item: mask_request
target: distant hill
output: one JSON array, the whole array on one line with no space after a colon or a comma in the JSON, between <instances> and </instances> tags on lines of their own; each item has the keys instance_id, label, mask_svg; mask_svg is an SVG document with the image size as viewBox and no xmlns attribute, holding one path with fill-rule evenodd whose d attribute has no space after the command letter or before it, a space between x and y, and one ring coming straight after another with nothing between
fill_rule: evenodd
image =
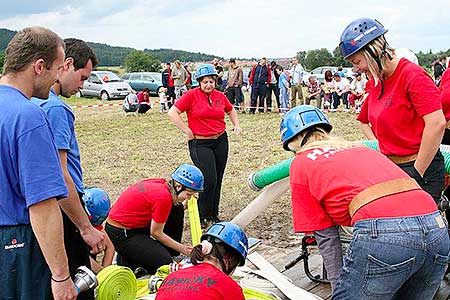
<instances>
[{"instance_id":1,"label":"distant hill","mask_svg":"<svg viewBox=\"0 0 450 300\"><path fill-rule=\"evenodd\" d=\"M99 66L118 66L122 65L127 55L134 49L127 47L112 46L102 43L88 42L89 46L92 47L98 58L99 62ZM148 53L157 59L162 62L171 61L178 60L185 62L209 61L218 56L216 56L200 53L195 53L181 50L165 49L157 49L153 50L149 49L145 49L144 52ZM6 29L0 29L0 52L4 52L9 42L16 33L17 32Z\"/></svg>"}]
</instances>

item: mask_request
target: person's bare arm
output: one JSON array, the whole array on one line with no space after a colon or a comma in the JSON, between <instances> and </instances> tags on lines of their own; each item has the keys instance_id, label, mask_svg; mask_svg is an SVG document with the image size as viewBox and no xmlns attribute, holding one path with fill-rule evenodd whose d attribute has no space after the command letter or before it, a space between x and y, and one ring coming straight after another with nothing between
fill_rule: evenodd
<instances>
[{"instance_id":1,"label":"person's bare arm","mask_svg":"<svg viewBox=\"0 0 450 300\"><path fill-rule=\"evenodd\" d=\"M111 265L115 254L115 249L113 244L108 235L106 235L105 241L106 245L106 249L102 260L102 266L105 267Z\"/></svg>"},{"instance_id":2,"label":"person's bare arm","mask_svg":"<svg viewBox=\"0 0 450 300\"><path fill-rule=\"evenodd\" d=\"M188 140L194 139L194 136L191 129L187 126L181 118L181 115L180 117L181 112L176 106L172 106L169 110L168 115L169 119L174 123L176 127L180 129L186 136Z\"/></svg>"},{"instance_id":3,"label":"person's bare arm","mask_svg":"<svg viewBox=\"0 0 450 300\"><path fill-rule=\"evenodd\" d=\"M191 247L186 246L174 240L166 234L163 231L165 224L166 223L158 223L153 220L152 220L151 224L150 233L151 236L160 242L164 245L168 247L186 255L190 254Z\"/></svg>"},{"instance_id":4,"label":"person's bare arm","mask_svg":"<svg viewBox=\"0 0 450 300\"><path fill-rule=\"evenodd\" d=\"M75 300L78 295L73 282L70 277L67 256L64 246L62 218L59 206L55 198L51 198L35 204L29 207L30 220L32 228L51 273L53 279L51 283L54 300ZM66 279L68 276L69 278L62 282L55 282L54 280L58 281Z\"/></svg>"},{"instance_id":5,"label":"person's bare arm","mask_svg":"<svg viewBox=\"0 0 450 300\"><path fill-rule=\"evenodd\" d=\"M231 121L234 127L233 131L235 132L233 133L239 134L241 132L241 128L239 122L238 116L236 111L234 108L229 112L227 113L230 118Z\"/></svg>"},{"instance_id":6,"label":"person's bare arm","mask_svg":"<svg viewBox=\"0 0 450 300\"><path fill-rule=\"evenodd\" d=\"M65 182L69 190L68 197L57 202L61 208L80 231L80 233L84 241L92 248L91 253L95 254L101 251L105 248L104 244L105 234L95 229L91 224L85 211L82 206L72 178L68 170L67 163L67 150L60 150L58 151Z\"/></svg>"},{"instance_id":7,"label":"person's bare arm","mask_svg":"<svg viewBox=\"0 0 450 300\"><path fill-rule=\"evenodd\" d=\"M377 140L376 136L374 134L370 125L365 123L359 122L359 126L362 132L366 137L367 139L372 140Z\"/></svg>"},{"instance_id":8,"label":"person's bare arm","mask_svg":"<svg viewBox=\"0 0 450 300\"><path fill-rule=\"evenodd\" d=\"M423 116L423 118L425 125L422 136L422 139L418 154L414 166L422 177L430 164L439 148L444 132L446 125L446 121L444 116L442 110L439 110Z\"/></svg>"}]
</instances>

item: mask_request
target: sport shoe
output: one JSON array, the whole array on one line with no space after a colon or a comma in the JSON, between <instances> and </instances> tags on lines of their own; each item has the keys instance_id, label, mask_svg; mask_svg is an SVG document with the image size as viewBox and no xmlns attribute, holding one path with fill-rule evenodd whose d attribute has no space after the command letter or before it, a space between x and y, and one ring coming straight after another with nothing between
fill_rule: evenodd
<instances>
[{"instance_id":1,"label":"sport shoe","mask_svg":"<svg viewBox=\"0 0 450 300\"><path fill-rule=\"evenodd\" d=\"M209 220L206 218L204 218L200 220L201 228L202 229L206 229L211 225Z\"/></svg>"}]
</instances>

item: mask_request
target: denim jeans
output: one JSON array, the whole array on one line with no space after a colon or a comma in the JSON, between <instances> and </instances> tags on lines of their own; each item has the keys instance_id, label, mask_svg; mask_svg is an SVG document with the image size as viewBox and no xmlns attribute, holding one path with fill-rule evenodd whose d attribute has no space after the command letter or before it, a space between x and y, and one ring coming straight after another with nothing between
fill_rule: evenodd
<instances>
[{"instance_id":1,"label":"denim jeans","mask_svg":"<svg viewBox=\"0 0 450 300\"><path fill-rule=\"evenodd\" d=\"M362 299L369 300L399 299L418 300L431 300L437 290L444 275L449 259L449 236L442 218L439 213L435 213L413 217L392 218L363 220L356 222L352 239L344 259L344 264L334 292L332 298L334 300L358 300Z\"/></svg>"}]
</instances>

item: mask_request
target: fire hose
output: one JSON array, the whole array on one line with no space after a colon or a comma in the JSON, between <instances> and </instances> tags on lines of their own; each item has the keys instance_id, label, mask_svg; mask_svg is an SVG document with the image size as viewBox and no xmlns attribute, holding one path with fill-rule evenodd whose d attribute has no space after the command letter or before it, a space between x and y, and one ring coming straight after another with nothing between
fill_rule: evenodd
<instances>
[{"instance_id":1,"label":"fire hose","mask_svg":"<svg viewBox=\"0 0 450 300\"><path fill-rule=\"evenodd\" d=\"M105 268L99 272L97 276L99 283L97 290L97 300L134 300L136 296L137 292L137 282L134 274L132 270L126 267L119 266L115 265L112 265Z\"/></svg>"}]
</instances>

